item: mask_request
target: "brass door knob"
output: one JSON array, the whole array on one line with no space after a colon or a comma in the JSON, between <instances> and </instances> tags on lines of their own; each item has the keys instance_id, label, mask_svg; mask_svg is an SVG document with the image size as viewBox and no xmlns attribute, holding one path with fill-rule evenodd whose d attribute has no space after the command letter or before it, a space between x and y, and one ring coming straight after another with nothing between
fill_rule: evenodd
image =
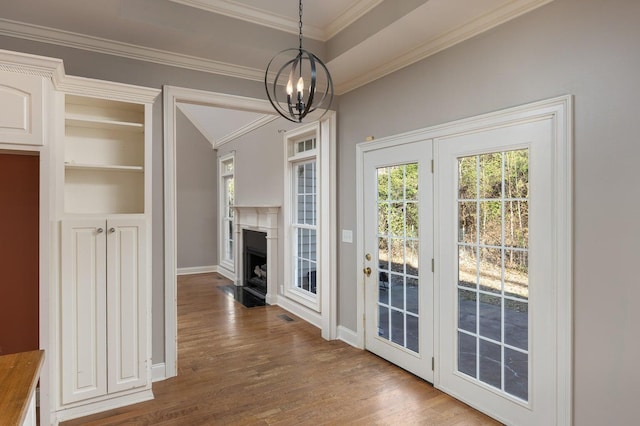
<instances>
[{"instance_id":1,"label":"brass door knob","mask_svg":"<svg viewBox=\"0 0 640 426\"><path fill-rule=\"evenodd\" d=\"M370 267L367 267L363 269L364 274L368 277L370 276L372 271Z\"/></svg>"}]
</instances>

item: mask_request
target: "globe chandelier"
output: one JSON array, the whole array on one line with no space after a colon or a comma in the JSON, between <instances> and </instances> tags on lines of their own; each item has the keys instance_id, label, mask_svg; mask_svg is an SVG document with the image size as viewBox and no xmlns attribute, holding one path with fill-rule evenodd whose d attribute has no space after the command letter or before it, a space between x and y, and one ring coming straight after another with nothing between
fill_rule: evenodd
<instances>
[{"instance_id":1,"label":"globe chandelier","mask_svg":"<svg viewBox=\"0 0 640 426\"><path fill-rule=\"evenodd\" d=\"M313 119L317 120L323 116L330 107L333 100L333 84L329 71L323 62L314 54L302 48L303 28L302 23L303 5L299 0L299 47L282 50L272 58L267 67L264 80L268 98L273 107L281 116L290 121L300 123L307 115L312 114Z\"/></svg>"}]
</instances>

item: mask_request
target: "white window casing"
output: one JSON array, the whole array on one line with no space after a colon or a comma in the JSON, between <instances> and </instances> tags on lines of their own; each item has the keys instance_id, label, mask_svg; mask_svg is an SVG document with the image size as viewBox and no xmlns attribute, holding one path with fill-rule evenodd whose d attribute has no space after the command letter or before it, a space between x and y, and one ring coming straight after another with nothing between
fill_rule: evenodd
<instances>
[{"instance_id":1,"label":"white window casing","mask_svg":"<svg viewBox=\"0 0 640 426\"><path fill-rule=\"evenodd\" d=\"M323 285L322 256L323 246L328 243L327 236L323 234L322 217L327 208L323 203L322 190L328 186L324 181L326 177L320 172L328 150L321 148L320 128L317 122L290 132L285 136L286 149L285 156L285 183L284 214L285 232L284 295L291 300L316 312L321 312L321 294Z\"/></svg>"},{"instance_id":2,"label":"white window casing","mask_svg":"<svg viewBox=\"0 0 640 426\"><path fill-rule=\"evenodd\" d=\"M222 156L218 158L219 181L219 266L231 272L235 272L235 262L234 255L236 242L234 238L234 212L232 207L235 199L234 185L235 163L234 152Z\"/></svg>"}]
</instances>

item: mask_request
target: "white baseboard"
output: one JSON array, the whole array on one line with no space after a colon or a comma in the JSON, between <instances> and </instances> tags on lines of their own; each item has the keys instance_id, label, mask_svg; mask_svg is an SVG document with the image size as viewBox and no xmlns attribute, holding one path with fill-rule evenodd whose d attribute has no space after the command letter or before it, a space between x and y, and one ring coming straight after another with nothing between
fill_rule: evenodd
<instances>
[{"instance_id":1,"label":"white baseboard","mask_svg":"<svg viewBox=\"0 0 640 426\"><path fill-rule=\"evenodd\" d=\"M159 363L157 364L153 364L152 367L152 382L154 382L161 381L166 379L166 367L165 363Z\"/></svg>"},{"instance_id":2,"label":"white baseboard","mask_svg":"<svg viewBox=\"0 0 640 426\"><path fill-rule=\"evenodd\" d=\"M178 276L183 275L188 275L204 273L218 272L218 268L217 266L211 265L212 266L191 267L181 268L177 268L177 274Z\"/></svg>"},{"instance_id":3,"label":"white baseboard","mask_svg":"<svg viewBox=\"0 0 640 426\"><path fill-rule=\"evenodd\" d=\"M357 348L358 346L357 341L358 343L358 338L357 333L343 326L338 326L338 334L337 338L342 341L352 346Z\"/></svg>"},{"instance_id":4,"label":"white baseboard","mask_svg":"<svg viewBox=\"0 0 640 426\"><path fill-rule=\"evenodd\" d=\"M98 413L112 409L118 408L154 399L151 389L147 389L142 391L133 391L132 393L116 397L112 397L99 401L76 406L71 408L66 408L54 413L53 423L57 424L61 422Z\"/></svg>"},{"instance_id":5,"label":"white baseboard","mask_svg":"<svg viewBox=\"0 0 640 426\"><path fill-rule=\"evenodd\" d=\"M189 267L181 268L177 268L177 276L186 275L190 275L206 273L217 273L230 280L236 283L236 276L234 272L222 266L216 265L209 265L211 266Z\"/></svg>"}]
</instances>

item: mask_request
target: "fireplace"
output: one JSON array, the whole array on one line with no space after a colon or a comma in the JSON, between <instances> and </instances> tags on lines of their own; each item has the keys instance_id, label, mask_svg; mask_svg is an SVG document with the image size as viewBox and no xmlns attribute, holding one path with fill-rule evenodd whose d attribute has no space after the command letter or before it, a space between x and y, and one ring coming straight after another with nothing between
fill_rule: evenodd
<instances>
[{"instance_id":1,"label":"fireplace","mask_svg":"<svg viewBox=\"0 0 640 426\"><path fill-rule=\"evenodd\" d=\"M243 257L244 273L243 281L245 290L263 299L266 297L267 291L268 270L267 255L267 233L263 232L244 229L242 237L243 245Z\"/></svg>"},{"instance_id":2,"label":"fireplace","mask_svg":"<svg viewBox=\"0 0 640 426\"><path fill-rule=\"evenodd\" d=\"M279 283L278 276L278 224L279 206L258 206L234 205L235 219L234 230L237 243L235 248L236 270L236 280L235 285L261 295L266 304L277 304L277 298Z\"/></svg>"}]
</instances>

